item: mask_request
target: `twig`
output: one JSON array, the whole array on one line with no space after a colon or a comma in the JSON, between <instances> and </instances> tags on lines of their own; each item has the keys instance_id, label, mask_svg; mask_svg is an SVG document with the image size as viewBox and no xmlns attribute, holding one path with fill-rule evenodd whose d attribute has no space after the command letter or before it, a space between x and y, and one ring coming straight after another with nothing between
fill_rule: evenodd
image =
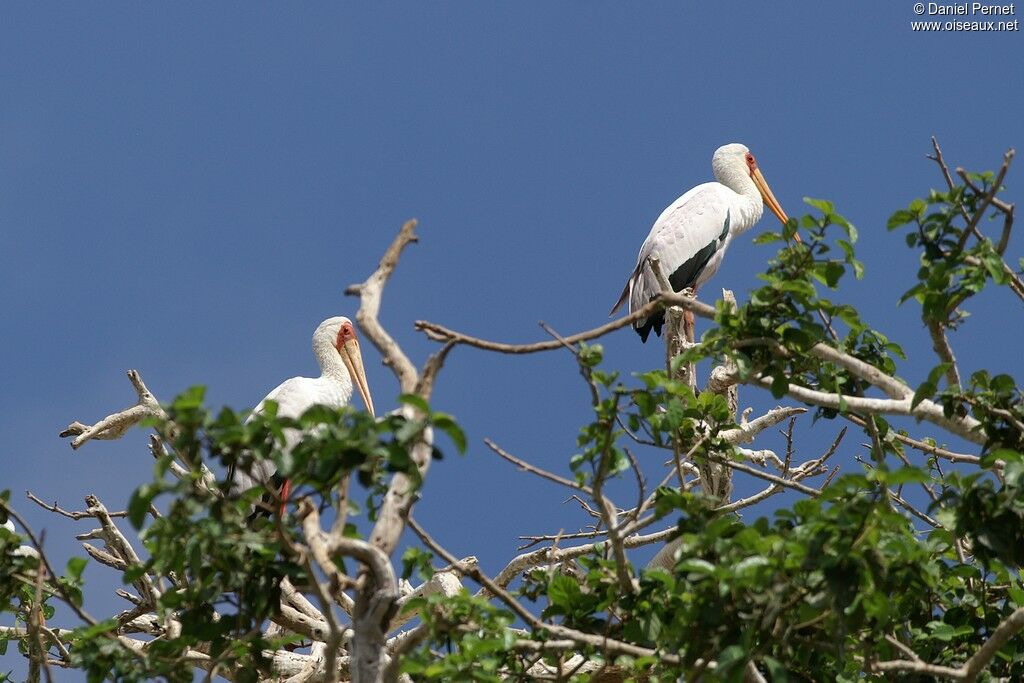
<instances>
[{"instance_id":1,"label":"twig","mask_svg":"<svg viewBox=\"0 0 1024 683\"><path fill-rule=\"evenodd\" d=\"M649 303L628 315L596 328L565 337L564 342L559 340L545 341L527 344L511 344L485 340L446 328L438 324L422 320L416 321L415 327L433 340L467 345L484 350L510 354L526 354L561 349L565 343L574 344L600 337L629 325L668 306L680 306L702 317L713 319L715 314L714 307L676 293L672 294L660 293Z\"/></svg>"},{"instance_id":2,"label":"twig","mask_svg":"<svg viewBox=\"0 0 1024 683\"><path fill-rule=\"evenodd\" d=\"M93 518L97 515L88 511L70 511L60 508L55 501L52 505L46 503L40 499L30 491L26 491L27 498L41 507L47 510L75 520L79 520L87 518ZM107 515L112 518L127 517L127 511L117 511L113 512L108 512Z\"/></svg>"},{"instance_id":3,"label":"twig","mask_svg":"<svg viewBox=\"0 0 1024 683\"><path fill-rule=\"evenodd\" d=\"M794 480L787 479L771 474L732 460L709 454L705 456L714 462L717 462L731 468L780 485L789 488L793 489L814 497L819 497L822 491L804 485Z\"/></svg>"},{"instance_id":4,"label":"twig","mask_svg":"<svg viewBox=\"0 0 1024 683\"><path fill-rule=\"evenodd\" d=\"M484 444L500 457L513 464L521 470L535 474L540 477L569 488L580 491L592 496L593 492L590 487L568 479L538 467L507 452L489 438L484 438Z\"/></svg>"},{"instance_id":5,"label":"twig","mask_svg":"<svg viewBox=\"0 0 1024 683\"><path fill-rule=\"evenodd\" d=\"M1003 163L999 171L988 192L980 194L981 198L980 205L976 208L972 217L964 231L964 237L961 239L960 248L963 249L967 235L974 231L980 220L998 192L1002 189L1002 184L1015 153L1014 149L1010 149L1004 155ZM969 178L964 169L958 167L956 170L958 176L966 182Z\"/></svg>"},{"instance_id":6,"label":"twig","mask_svg":"<svg viewBox=\"0 0 1024 683\"><path fill-rule=\"evenodd\" d=\"M934 155L926 155L926 157L935 161L938 165L942 173L950 192L954 191L956 187L937 141L936 137L932 135L931 140L934 152ZM962 203L958 203L958 207L962 216L968 224L970 222L970 217ZM982 193L978 192L979 196Z\"/></svg>"},{"instance_id":7,"label":"twig","mask_svg":"<svg viewBox=\"0 0 1024 683\"><path fill-rule=\"evenodd\" d=\"M443 367L447 356L456 344L450 340L444 344L440 350L430 356L425 363L420 377L415 389L415 393L427 399L431 396L434 385L438 374Z\"/></svg>"},{"instance_id":8,"label":"twig","mask_svg":"<svg viewBox=\"0 0 1024 683\"><path fill-rule=\"evenodd\" d=\"M890 432L897 440L918 450L924 453L933 455L951 462L959 462L968 463L976 465L980 465L980 458L976 456L954 452L928 443L893 430ZM863 419L855 415L847 414L842 416L849 421L862 427L865 427L866 423Z\"/></svg>"}]
</instances>

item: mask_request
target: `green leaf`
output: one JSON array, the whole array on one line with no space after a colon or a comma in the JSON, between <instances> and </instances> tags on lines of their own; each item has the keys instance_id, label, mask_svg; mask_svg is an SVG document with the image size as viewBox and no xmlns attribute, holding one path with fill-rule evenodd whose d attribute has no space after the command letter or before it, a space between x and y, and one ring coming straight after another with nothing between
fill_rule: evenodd
<instances>
[{"instance_id":1,"label":"green leaf","mask_svg":"<svg viewBox=\"0 0 1024 683\"><path fill-rule=\"evenodd\" d=\"M176 397L171 405L174 411L183 412L201 407L203 403L206 387L199 385L191 387Z\"/></svg>"},{"instance_id":2,"label":"green leaf","mask_svg":"<svg viewBox=\"0 0 1024 683\"><path fill-rule=\"evenodd\" d=\"M789 387L789 382L787 377L780 373L773 376L771 387L772 396L777 399L781 398L786 395Z\"/></svg>"},{"instance_id":3,"label":"green leaf","mask_svg":"<svg viewBox=\"0 0 1024 683\"><path fill-rule=\"evenodd\" d=\"M731 670L736 668L746 661L747 655L746 649L739 645L730 645L722 650L719 654L717 660L718 666L716 673L727 673Z\"/></svg>"},{"instance_id":4,"label":"green leaf","mask_svg":"<svg viewBox=\"0 0 1024 683\"><path fill-rule=\"evenodd\" d=\"M915 409L923 400L929 399L933 396L937 389L936 385L926 382L920 385L914 394L911 405L911 411Z\"/></svg>"},{"instance_id":5,"label":"green leaf","mask_svg":"<svg viewBox=\"0 0 1024 683\"><path fill-rule=\"evenodd\" d=\"M425 413L429 413L430 410L428 402L423 398L414 394L403 394L398 397L398 401L403 404L413 407Z\"/></svg>"},{"instance_id":6,"label":"green leaf","mask_svg":"<svg viewBox=\"0 0 1024 683\"><path fill-rule=\"evenodd\" d=\"M67 561L66 570L67 576L77 583L81 581L82 574L89 561L86 558L74 556Z\"/></svg>"},{"instance_id":7,"label":"green leaf","mask_svg":"<svg viewBox=\"0 0 1024 683\"><path fill-rule=\"evenodd\" d=\"M603 359L603 346L600 344L589 345L581 342L579 352L579 361L588 367L594 367L601 363Z\"/></svg>"},{"instance_id":8,"label":"green leaf","mask_svg":"<svg viewBox=\"0 0 1024 683\"><path fill-rule=\"evenodd\" d=\"M915 212L905 209L901 209L892 214L888 220L887 225L887 229L891 231L901 226L911 222L917 218L917 214Z\"/></svg>"},{"instance_id":9,"label":"green leaf","mask_svg":"<svg viewBox=\"0 0 1024 683\"><path fill-rule=\"evenodd\" d=\"M897 486L909 483L929 483L932 479L931 475L926 471L919 468L911 467L903 467L899 469L890 471L877 469L871 470L868 474L868 479L875 479L883 482L890 486Z\"/></svg>"},{"instance_id":10,"label":"green leaf","mask_svg":"<svg viewBox=\"0 0 1024 683\"><path fill-rule=\"evenodd\" d=\"M759 555L755 555L744 559L737 563L732 567L733 573L737 576L742 576L748 573L753 573L758 568L770 565L770 561L766 557Z\"/></svg>"},{"instance_id":11,"label":"green leaf","mask_svg":"<svg viewBox=\"0 0 1024 683\"><path fill-rule=\"evenodd\" d=\"M141 529L150 505L155 495L159 492L159 488L151 484L144 484L134 491L129 502L128 509L128 519L135 529Z\"/></svg>"},{"instance_id":12,"label":"green leaf","mask_svg":"<svg viewBox=\"0 0 1024 683\"><path fill-rule=\"evenodd\" d=\"M834 204L827 200L815 199L808 197L804 197L803 201L807 204L819 210L828 217L835 212Z\"/></svg>"},{"instance_id":13,"label":"green leaf","mask_svg":"<svg viewBox=\"0 0 1024 683\"><path fill-rule=\"evenodd\" d=\"M571 610L574 604L582 595L579 585L575 579L563 574L555 574L548 585L547 596L552 605L567 610Z\"/></svg>"},{"instance_id":14,"label":"green leaf","mask_svg":"<svg viewBox=\"0 0 1024 683\"><path fill-rule=\"evenodd\" d=\"M942 363L933 368L929 373L927 383L938 386L937 385L939 381L952 366L952 363L945 362L947 363Z\"/></svg>"},{"instance_id":15,"label":"green leaf","mask_svg":"<svg viewBox=\"0 0 1024 683\"><path fill-rule=\"evenodd\" d=\"M991 277L996 284L1002 285L1006 284L1009 280L1003 268L1003 262L1000 256L993 251L986 254L982 257L982 262Z\"/></svg>"},{"instance_id":16,"label":"green leaf","mask_svg":"<svg viewBox=\"0 0 1024 683\"><path fill-rule=\"evenodd\" d=\"M782 241L783 237L781 233L769 231L761 233L754 238L753 242L755 245L759 245Z\"/></svg>"},{"instance_id":17,"label":"green leaf","mask_svg":"<svg viewBox=\"0 0 1024 683\"><path fill-rule=\"evenodd\" d=\"M432 415L431 420L434 427L445 432L452 441L460 453L465 453L467 448L467 438L463 430L456 422L453 417L447 414L438 412Z\"/></svg>"},{"instance_id":18,"label":"green leaf","mask_svg":"<svg viewBox=\"0 0 1024 683\"><path fill-rule=\"evenodd\" d=\"M696 574L714 575L715 571L715 566L706 560L695 558L688 558L679 562L677 569L682 572L686 572Z\"/></svg>"},{"instance_id":19,"label":"green leaf","mask_svg":"<svg viewBox=\"0 0 1024 683\"><path fill-rule=\"evenodd\" d=\"M827 264L825 268L825 282L829 287L834 289L845 272L845 268L843 264L838 262L832 261Z\"/></svg>"},{"instance_id":20,"label":"green leaf","mask_svg":"<svg viewBox=\"0 0 1024 683\"><path fill-rule=\"evenodd\" d=\"M789 679L788 671L783 664L773 657L765 656L762 661L767 669L772 683L789 683Z\"/></svg>"}]
</instances>

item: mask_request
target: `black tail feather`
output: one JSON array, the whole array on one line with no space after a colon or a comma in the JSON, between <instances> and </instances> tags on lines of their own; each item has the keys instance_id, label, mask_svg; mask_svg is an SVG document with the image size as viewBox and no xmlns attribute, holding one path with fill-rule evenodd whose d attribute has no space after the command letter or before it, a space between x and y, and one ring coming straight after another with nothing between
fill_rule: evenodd
<instances>
[{"instance_id":1,"label":"black tail feather","mask_svg":"<svg viewBox=\"0 0 1024 683\"><path fill-rule=\"evenodd\" d=\"M656 335L660 337L662 332L662 328L664 323L664 311L658 311L642 321L638 321L633 327L641 339L642 343L646 343L652 328Z\"/></svg>"}]
</instances>

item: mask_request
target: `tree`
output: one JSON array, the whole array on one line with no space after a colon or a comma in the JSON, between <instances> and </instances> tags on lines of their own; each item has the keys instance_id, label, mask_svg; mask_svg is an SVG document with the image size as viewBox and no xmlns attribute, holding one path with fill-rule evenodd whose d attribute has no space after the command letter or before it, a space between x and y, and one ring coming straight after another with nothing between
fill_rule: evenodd
<instances>
[{"instance_id":1,"label":"tree","mask_svg":"<svg viewBox=\"0 0 1024 683\"><path fill-rule=\"evenodd\" d=\"M4 609L15 621L0 630L30 661L32 679L51 678L54 667L82 668L92 680L192 680L196 668L233 681L530 680L1018 680L1024 671L1024 584L1024 401L1015 379L982 371L962 378L947 334L964 323L969 303L989 285L1006 286L1024 303L1021 273L1005 261L1015 208L999 197L1014 152L1009 151L997 173L951 172L934 140L934 156L946 186L894 213L888 224L921 254L917 282L902 298L907 314L915 304L934 344L935 368L916 386L896 376L904 352L851 307L831 299L849 271L861 278L856 229L827 201L806 200L816 212L756 240L783 244L762 275L765 283L740 306L728 295L714 307L668 289L642 310L587 332L522 346L492 342L420 320L415 326L442 346L418 369L377 320L383 289L404 248L416 239L414 221L405 224L370 278L348 290L362 303L356 321L399 379L401 407L377 420L355 410L313 409L296 421L276 417L272 408L248 423L232 410L208 411L197 388L162 406L134 371L129 372L139 403L91 425L73 422L64 433L76 449L91 440L119 438L136 423L150 427L155 479L137 488L126 511L112 513L93 495L82 512L36 503L99 527L79 537L88 556L123 575L125 611L98 619L82 610L82 557L58 574L4 492L0 580ZM414 519L416 494L440 448L465 450L466 438L453 418L430 405L432 390L449 352L458 345L516 354L568 350L577 360L594 419L581 428L569 477L543 470L487 441L488 448L527 472L568 488L594 516L593 529L539 537L494 577L483 573L474 558L457 558ZM670 317L668 367L627 378L603 368L599 338L661 307L688 311L713 323L696 343ZM250 514L266 492L256 489L236 497L213 465L248 467L267 457L295 483L284 515L277 500L263 517ZM843 421L830 448L806 462L794 463L794 423L808 409L816 419ZM840 473L828 463L850 427L863 433L869 455L860 471ZM752 419L738 408L741 385L795 402ZM745 521L738 511L787 490L799 495L769 518ZM786 452L747 448L765 429L788 422ZM634 478L637 504L624 510L607 493L610 481ZM669 456L668 470L658 486L647 485L638 461ZM731 478L738 473L765 481L761 493L733 500ZM630 564L630 548L669 541L646 569ZM364 491L370 532L362 537L353 522L356 492ZM716 362L703 390L696 390L696 362ZM294 450L282 449L287 428L301 428L306 436ZM421 542L394 558L404 528ZM984 218L996 220L998 239L983 233ZM75 624L55 626L55 606ZM799 227L803 244L788 241Z\"/></svg>"}]
</instances>

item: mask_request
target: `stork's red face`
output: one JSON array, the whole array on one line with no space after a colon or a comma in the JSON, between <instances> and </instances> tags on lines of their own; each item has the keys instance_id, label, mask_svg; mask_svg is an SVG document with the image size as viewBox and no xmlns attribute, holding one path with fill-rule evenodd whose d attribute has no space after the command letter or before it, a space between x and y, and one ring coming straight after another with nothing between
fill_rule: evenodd
<instances>
[{"instance_id":1,"label":"stork's red face","mask_svg":"<svg viewBox=\"0 0 1024 683\"><path fill-rule=\"evenodd\" d=\"M340 326L336 338L335 347L346 367L369 413L375 416L374 407L366 378L359 345L353 325L347 321Z\"/></svg>"},{"instance_id":2,"label":"stork's red face","mask_svg":"<svg viewBox=\"0 0 1024 683\"><path fill-rule=\"evenodd\" d=\"M760 170L753 154L748 151L745 155L745 161L751 178L754 182L762 196L764 202L780 221L784 224L788 221L788 217L771 190ZM795 234L794 236L797 242L801 242L799 235Z\"/></svg>"}]
</instances>

